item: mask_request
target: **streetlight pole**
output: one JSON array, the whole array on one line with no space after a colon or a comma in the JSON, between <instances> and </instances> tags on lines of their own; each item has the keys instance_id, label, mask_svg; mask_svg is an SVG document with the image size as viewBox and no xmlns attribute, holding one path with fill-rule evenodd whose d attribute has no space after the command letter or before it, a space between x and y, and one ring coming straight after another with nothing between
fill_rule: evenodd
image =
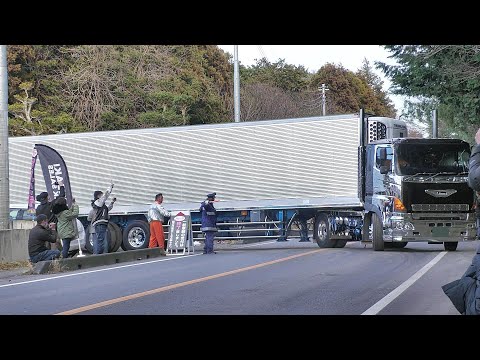
<instances>
[{"instance_id":1,"label":"streetlight pole","mask_svg":"<svg viewBox=\"0 0 480 360\"><path fill-rule=\"evenodd\" d=\"M8 82L7 59L7 45L0 45L0 230L5 230L10 228L9 215L9 169L8 146Z\"/></svg>"},{"instance_id":2,"label":"streetlight pole","mask_svg":"<svg viewBox=\"0 0 480 360\"><path fill-rule=\"evenodd\" d=\"M234 104L235 118L235 122L240 122L240 84L239 73L238 52L238 45L234 45Z\"/></svg>"}]
</instances>

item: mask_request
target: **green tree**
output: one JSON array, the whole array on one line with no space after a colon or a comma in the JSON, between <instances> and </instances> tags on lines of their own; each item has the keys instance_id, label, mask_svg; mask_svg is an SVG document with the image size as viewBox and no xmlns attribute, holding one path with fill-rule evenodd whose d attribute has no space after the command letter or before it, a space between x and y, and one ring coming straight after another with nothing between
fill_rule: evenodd
<instances>
[{"instance_id":1,"label":"green tree","mask_svg":"<svg viewBox=\"0 0 480 360\"><path fill-rule=\"evenodd\" d=\"M375 114L380 114L387 117L396 117L396 110L391 100L388 95L383 89L384 82L381 79L374 71L373 67L367 59L365 58L362 63L362 67L356 72L356 75L363 78L372 91L369 93L372 104L372 109Z\"/></svg>"},{"instance_id":2,"label":"green tree","mask_svg":"<svg viewBox=\"0 0 480 360\"><path fill-rule=\"evenodd\" d=\"M7 58L8 80L8 85L9 103L15 103L13 95L17 93L19 89L18 86L22 83L32 81L33 74L32 73L32 69L35 64L35 50L33 46L29 45L9 45L7 48Z\"/></svg>"},{"instance_id":3,"label":"green tree","mask_svg":"<svg viewBox=\"0 0 480 360\"><path fill-rule=\"evenodd\" d=\"M309 79L311 76L303 66L297 66L286 64L285 59L280 59L276 62L272 63L265 58L262 58L253 66L246 68L242 68L241 73L242 80L245 84L254 83L260 83L276 87L288 92L298 92L307 90Z\"/></svg>"},{"instance_id":4,"label":"green tree","mask_svg":"<svg viewBox=\"0 0 480 360\"><path fill-rule=\"evenodd\" d=\"M381 89L381 82L374 77L368 64L364 64L363 68L359 70L358 74L346 69L341 65L328 63L319 69L310 82L310 88L312 92L319 89L322 84L326 84L328 88L326 99L326 110L327 114L337 114L357 112L360 108L364 108L367 113L371 113L380 116L394 116L395 112L390 100Z\"/></svg>"},{"instance_id":5,"label":"green tree","mask_svg":"<svg viewBox=\"0 0 480 360\"><path fill-rule=\"evenodd\" d=\"M478 95L480 90L480 79L478 75L480 71L480 46L476 45L389 45L383 47L391 53L391 57L396 60L397 65L388 65L382 62L377 62L376 65L391 79L393 87L393 93L411 97L405 114L410 117L415 117L430 126L432 109L438 109L439 119L439 137L459 137L468 141L472 142L477 128L480 126L480 99Z\"/></svg>"}]
</instances>

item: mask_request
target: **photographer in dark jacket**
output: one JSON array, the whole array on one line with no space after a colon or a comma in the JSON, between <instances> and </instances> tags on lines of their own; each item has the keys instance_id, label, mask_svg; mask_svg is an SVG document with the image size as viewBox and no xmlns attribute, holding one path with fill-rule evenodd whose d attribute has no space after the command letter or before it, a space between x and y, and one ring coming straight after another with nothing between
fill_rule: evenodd
<instances>
[{"instance_id":1,"label":"photographer in dark jacket","mask_svg":"<svg viewBox=\"0 0 480 360\"><path fill-rule=\"evenodd\" d=\"M55 230L55 223L49 223L46 214L41 214L37 216L37 225L29 231L28 250L31 263L37 263L38 261L51 260L58 258L60 255L60 250L50 250L45 247L45 242L55 243L57 238L57 234Z\"/></svg>"},{"instance_id":2,"label":"photographer in dark jacket","mask_svg":"<svg viewBox=\"0 0 480 360\"><path fill-rule=\"evenodd\" d=\"M56 215L51 211L56 202L59 197L65 197L65 188L63 182L59 183L55 182L56 185L60 185L60 195L55 199L49 201L47 192L43 192L39 194L35 199L40 202L36 209L36 214L37 218L40 214L46 215L49 223L57 223L57 219ZM57 249L61 247L59 243L55 242L51 245L49 241L46 245L47 248Z\"/></svg>"},{"instance_id":3,"label":"photographer in dark jacket","mask_svg":"<svg viewBox=\"0 0 480 360\"><path fill-rule=\"evenodd\" d=\"M41 215L39 214L44 214L47 216L48 220L49 223L54 222L56 223L56 218L55 214L52 213L52 208L56 201L56 199L49 201L47 192L41 192L35 199L41 203L37 206L36 211L36 216ZM60 193L59 197L65 197L65 188L63 183L55 183L59 185L60 185Z\"/></svg>"},{"instance_id":4,"label":"photographer in dark jacket","mask_svg":"<svg viewBox=\"0 0 480 360\"><path fill-rule=\"evenodd\" d=\"M468 179L469 185L472 189L476 191L480 191L480 133L480 128L475 136L476 145L473 147L469 162L469 172Z\"/></svg>"},{"instance_id":5,"label":"photographer in dark jacket","mask_svg":"<svg viewBox=\"0 0 480 360\"><path fill-rule=\"evenodd\" d=\"M464 315L480 315L480 245L476 251L471 263L461 278L442 286L443 291L449 298L457 310ZM473 147L469 163L469 168L468 181L469 185L477 194L477 207L478 205L478 193L480 190L480 128L475 135L476 146ZM477 225L479 213L477 210Z\"/></svg>"},{"instance_id":6,"label":"photographer in dark jacket","mask_svg":"<svg viewBox=\"0 0 480 360\"><path fill-rule=\"evenodd\" d=\"M109 206L104 204L113 190L114 184L112 183L104 193L98 190L94 192L94 198L91 202L92 207L86 219L91 222L89 229L90 229L90 234L93 238L93 254L109 253L109 246L106 233L110 216L109 217L109 212L112 208L117 198L113 198Z\"/></svg>"},{"instance_id":7,"label":"photographer in dark jacket","mask_svg":"<svg viewBox=\"0 0 480 360\"><path fill-rule=\"evenodd\" d=\"M480 247L478 247L470 265L461 278L442 286L443 291L449 298L461 315L480 315Z\"/></svg>"}]
</instances>

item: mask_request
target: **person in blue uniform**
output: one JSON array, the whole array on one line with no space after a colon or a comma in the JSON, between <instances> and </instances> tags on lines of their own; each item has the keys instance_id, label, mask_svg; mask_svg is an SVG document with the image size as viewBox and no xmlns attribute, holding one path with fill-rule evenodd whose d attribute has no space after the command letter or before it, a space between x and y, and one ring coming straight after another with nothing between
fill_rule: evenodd
<instances>
[{"instance_id":1,"label":"person in blue uniform","mask_svg":"<svg viewBox=\"0 0 480 360\"><path fill-rule=\"evenodd\" d=\"M207 195L207 199L202 202L200 207L200 211L202 216L201 229L200 229L204 234L205 238L205 242L203 254L216 254L213 248L215 235L218 230L216 225L217 219L217 215L216 210L213 204L215 200L216 193L211 193Z\"/></svg>"}]
</instances>

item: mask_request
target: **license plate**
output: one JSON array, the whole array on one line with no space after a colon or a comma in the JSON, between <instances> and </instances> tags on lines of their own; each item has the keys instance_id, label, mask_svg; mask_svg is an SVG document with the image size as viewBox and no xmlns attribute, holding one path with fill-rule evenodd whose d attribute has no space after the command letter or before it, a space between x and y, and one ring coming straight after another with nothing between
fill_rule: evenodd
<instances>
[{"instance_id":1,"label":"license plate","mask_svg":"<svg viewBox=\"0 0 480 360\"><path fill-rule=\"evenodd\" d=\"M445 227L434 227L432 230L432 236L437 237L448 237L449 235L449 228Z\"/></svg>"}]
</instances>

